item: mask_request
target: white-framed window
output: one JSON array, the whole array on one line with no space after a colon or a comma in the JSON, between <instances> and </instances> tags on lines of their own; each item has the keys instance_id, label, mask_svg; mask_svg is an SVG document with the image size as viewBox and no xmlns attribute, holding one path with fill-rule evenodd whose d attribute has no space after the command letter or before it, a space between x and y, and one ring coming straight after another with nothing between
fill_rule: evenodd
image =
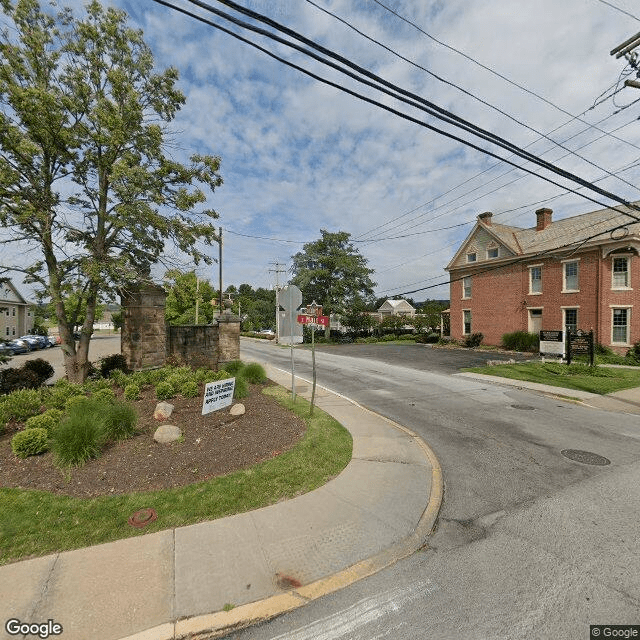
<instances>
[{"instance_id":1,"label":"white-framed window","mask_svg":"<svg viewBox=\"0 0 640 640\"><path fill-rule=\"evenodd\" d=\"M490 259L495 259L499 257L499 248L497 247L487 248L487 258Z\"/></svg>"},{"instance_id":2,"label":"white-framed window","mask_svg":"<svg viewBox=\"0 0 640 640\"><path fill-rule=\"evenodd\" d=\"M566 331L572 332L576 332L578 327L578 308L563 308L564 322L564 326Z\"/></svg>"},{"instance_id":3,"label":"white-framed window","mask_svg":"<svg viewBox=\"0 0 640 640\"><path fill-rule=\"evenodd\" d=\"M629 344L629 331L630 323L631 307L612 307L612 336L611 340L612 344Z\"/></svg>"},{"instance_id":4,"label":"white-framed window","mask_svg":"<svg viewBox=\"0 0 640 640\"><path fill-rule=\"evenodd\" d=\"M472 315L471 310L463 310L463 335L470 335L472 331Z\"/></svg>"},{"instance_id":5,"label":"white-framed window","mask_svg":"<svg viewBox=\"0 0 640 640\"><path fill-rule=\"evenodd\" d=\"M472 276L467 276L462 279L463 291L463 299L467 299L472 297Z\"/></svg>"},{"instance_id":6,"label":"white-framed window","mask_svg":"<svg viewBox=\"0 0 640 640\"><path fill-rule=\"evenodd\" d=\"M579 291L579 261L568 261L563 263L563 292L570 292Z\"/></svg>"},{"instance_id":7,"label":"white-framed window","mask_svg":"<svg viewBox=\"0 0 640 640\"><path fill-rule=\"evenodd\" d=\"M542 265L535 265L530 267L529 268L529 273L530 287L529 294L542 294Z\"/></svg>"},{"instance_id":8,"label":"white-framed window","mask_svg":"<svg viewBox=\"0 0 640 640\"><path fill-rule=\"evenodd\" d=\"M467 262L469 263L473 263L477 261L477 253L475 252L469 252L471 253L467 253L466 258Z\"/></svg>"},{"instance_id":9,"label":"white-framed window","mask_svg":"<svg viewBox=\"0 0 640 640\"><path fill-rule=\"evenodd\" d=\"M612 259L612 289L626 289L630 288L629 271L629 256L614 256Z\"/></svg>"}]
</instances>

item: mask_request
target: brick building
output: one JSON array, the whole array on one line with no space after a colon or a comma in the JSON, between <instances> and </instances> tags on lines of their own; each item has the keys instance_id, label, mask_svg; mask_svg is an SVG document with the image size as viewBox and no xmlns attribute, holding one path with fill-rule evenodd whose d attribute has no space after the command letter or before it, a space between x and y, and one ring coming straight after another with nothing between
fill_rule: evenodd
<instances>
[{"instance_id":1,"label":"brick building","mask_svg":"<svg viewBox=\"0 0 640 640\"><path fill-rule=\"evenodd\" d=\"M529 331L571 329L593 330L597 341L623 354L640 336L640 225L620 211L605 209L553 222L551 209L536 210L536 226L525 229L493 223L491 212L481 213L475 226L446 268L450 275L451 337L458 339L480 331L484 336L484 344L499 345L504 334L516 331Z\"/></svg>"}]
</instances>

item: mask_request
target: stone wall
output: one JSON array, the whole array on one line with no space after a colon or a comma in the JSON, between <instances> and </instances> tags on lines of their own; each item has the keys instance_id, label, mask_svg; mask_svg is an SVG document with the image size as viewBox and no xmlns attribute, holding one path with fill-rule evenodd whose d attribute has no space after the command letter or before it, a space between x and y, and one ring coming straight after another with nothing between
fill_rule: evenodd
<instances>
[{"instance_id":1,"label":"stone wall","mask_svg":"<svg viewBox=\"0 0 640 640\"><path fill-rule=\"evenodd\" d=\"M123 326L121 334L121 352L126 358L129 369L138 370L162 366L166 363L167 359L183 365L221 369L226 362L239 359L240 355L240 318L232 314L227 310L210 325L170 326L165 323L165 310L166 294L163 288L155 285L140 285L121 292L123 315Z\"/></svg>"}]
</instances>

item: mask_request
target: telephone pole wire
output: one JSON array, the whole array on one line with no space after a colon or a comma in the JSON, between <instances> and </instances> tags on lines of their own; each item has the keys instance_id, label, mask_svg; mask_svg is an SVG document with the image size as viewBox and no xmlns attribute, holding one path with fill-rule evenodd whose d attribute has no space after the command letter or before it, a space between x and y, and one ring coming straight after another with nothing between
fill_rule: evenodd
<instances>
[{"instance_id":1,"label":"telephone pole wire","mask_svg":"<svg viewBox=\"0 0 640 640\"><path fill-rule=\"evenodd\" d=\"M278 344L279 342L280 329L279 326L279 309L278 294L280 289L279 278L279 273L286 273L286 269L280 268L286 266L283 264L276 261L269 264L274 265L274 268L267 271L271 272L275 272L276 276L275 295L275 304L276 324L275 343Z\"/></svg>"}]
</instances>

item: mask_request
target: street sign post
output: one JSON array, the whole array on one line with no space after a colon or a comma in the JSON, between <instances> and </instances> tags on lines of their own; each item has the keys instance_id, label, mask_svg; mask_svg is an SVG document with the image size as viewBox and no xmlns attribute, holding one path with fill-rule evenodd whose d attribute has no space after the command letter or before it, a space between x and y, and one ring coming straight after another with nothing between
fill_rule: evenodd
<instances>
[{"instance_id":1,"label":"street sign post","mask_svg":"<svg viewBox=\"0 0 640 640\"><path fill-rule=\"evenodd\" d=\"M294 285L286 285L283 289L278 292L278 304L283 307L289 316L290 336L290 348L292 377L292 398L295 402L295 365L293 347L293 316L302 303L302 294L300 289Z\"/></svg>"}]
</instances>

